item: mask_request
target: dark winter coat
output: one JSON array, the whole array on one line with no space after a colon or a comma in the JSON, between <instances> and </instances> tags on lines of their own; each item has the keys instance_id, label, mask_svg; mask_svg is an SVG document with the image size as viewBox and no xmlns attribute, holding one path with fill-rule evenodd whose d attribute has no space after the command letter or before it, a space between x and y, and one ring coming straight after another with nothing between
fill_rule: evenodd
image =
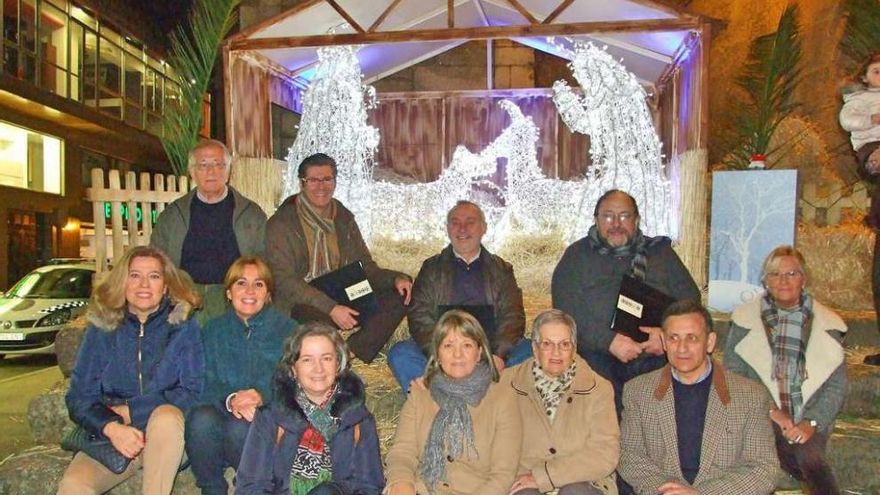
<instances>
[{"instance_id":1,"label":"dark winter coat","mask_svg":"<svg viewBox=\"0 0 880 495\"><path fill-rule=\"evenodd\" d=\"M225 410L225 401L228 395L235 392L252 388L258 391L267 405L271 400L271 383L274 369L282 354L284 340L296 331L297 323L270 306L266 306L260 312L249 319L247 325L238 317L233 309L229 309L226 314L208 322L202 332L206 363L205 386L201 401Z\"/></svg>"},{"instance_id":2,"label":"dark winter coat","mask_svg":"<svg viewBox=\"0 0 880 495\"><path fill-rule=\"evenodd\" d=\"M184 413L195 403L202 391L204 372L204 355L197 321L186 318L189 308L182 305L173 308L166 297L158 310L149 316L145 323L141 324L135 315L126 311L124 318L115 330L107 331L94 324L89 324L79 350L66 399L67 408L71 419L94 435L101 435L105 424L114 421L122 422L122 418L110 409L109 405L128 404L133 427L145 432L147 421L155 408L164 404L174 405Z\"/></svg>"},{"instance_id":3,"label":"dark winter coat","mask_svg":"<svg viewBox=\"0 0 880 495\"><path fill-rule=\"evenodd\" d=\"M265 494L289 495L290 472L299 442L308 424L306 416L296 400L296 384L287 371L283 370L275 374L275 399L272 404L259 409L248 435L237 472L236 495ZM330 443L330 451L332 462L332 482L343 489L347 495L378 495L385 485L375 419L365 406L365 389L363 383L354 373L346 371L338 379L339 386L336 399L330 413L341 421L338 431ZM284 431L277 444L279 426Z\"/></svg>"}]
</instances>

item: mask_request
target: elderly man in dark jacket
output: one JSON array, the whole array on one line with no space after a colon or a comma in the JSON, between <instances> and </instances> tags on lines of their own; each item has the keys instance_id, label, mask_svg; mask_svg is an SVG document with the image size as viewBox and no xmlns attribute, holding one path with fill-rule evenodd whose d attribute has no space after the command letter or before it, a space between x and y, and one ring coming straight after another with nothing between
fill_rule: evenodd
<instances>
[{"instance_id":1,"label":"elderly man in dark jacket","mask_svg":"<svg viewBox=\"0 0 880 495\"><path fill-rule=\"evenodd\" d=\"M532 356L530 342L523 338L525 323L522 292L517 284L512 266L501 258L482 247L481 241L487 229L484 215L477 204L467 201L460 201L447 213L447 232L451 243L439 253L424 262L414 284L411 307L408 313L408 325L412 338L395 344L389 352L388 359L391 369L404 391L408 390L411 381L423 375L427 360L427 352L434 326L441 315L441 306L457 306L488 305L492 307L495 329L485 329L491 345L496 367L500 370L519 363Z\"/></svg>"},{"instance_id":2,"label":"elderly man in dark jacket","mask_svg":"<svg viewBox=\"0 0 880 495\"><path fill-rule=\"evenodd\" d=\"M641 344L626 336L612 331L611 324L616 308L621 281L624 275L630 275L677 300L684 299L700 301L700 292L688 271L671 247L669 237L644 237L639 228L639 210L634 198L623 191L609 190L598 200L594 213L594 225L586 236L568 247L554 270L551 287L553 307L572 315L578 326L578 353L601 375L613 383L619 416L622 406L623 385L630 379L664 366L666 362L658 327L642 327L642 331L650 335L649 339Z\"/></svg>"}]
</instances>

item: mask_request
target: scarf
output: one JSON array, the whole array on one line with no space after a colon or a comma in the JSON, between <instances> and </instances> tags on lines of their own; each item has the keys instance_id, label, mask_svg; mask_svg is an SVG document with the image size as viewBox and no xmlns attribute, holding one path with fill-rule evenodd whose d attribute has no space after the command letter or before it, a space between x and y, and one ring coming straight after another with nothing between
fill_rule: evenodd
<instances>
[{"instance_id":1,"label":"scarf","mask_svg":"<svg viewBox=\"0 0 880 495\"><path fill-rule=\"evenodd\" d=\"M657 242L663 239L663 237L648 238L643 235L640 229L636 229L635 234L630 242L622 246L615 247L610 245L603 239L599 235L597 225L592 225L588 231L587 241L591 248L598 252L601 255L611 255L615 257L633 257L629 274L641 281L645 281L647 268L647 249L652 246Z\"/></svg>"},{"instance_id":2,"label":"scarf","mask_svg":"<svg viewBox=\"0 0 880 495\"><path fill-rule=\"evenodd\" d=\"M443 373L439 373L432 378L430 385L431 396L440 408L433 421L419 466L419 473L426 483L430 492L433 493L437 482L446 479L446 455L460 459L468 450L477 456L472 418L467 406L477 406L485 395L491 382L492 373L487 363L479 362L471 375L463 379L455 380L446 377Z\"/></svg>"},{"instance_id":3,"label":"scarf","mask_svg":"<svg viewBox=\"0 0 880 495\"><path fill-rule=\"evenodd\" d=\"M336 201L332 200L330 204L329 217L321 216L309 202L304 194L298 194L294 199L297 212L305 234L309 257L309 271L305 279L308 282L338 267L340 258L335 222L337 207Z\"/></svg>"},{"instance_id":4,"label":"scarf","mask_svg":"<svg viewBox=\"0 0 880 495\"><path fill-rule=\"evenodd\" d=\"M779 309L768 292L761 300L761 316L772 352L773 362L771 378L776 381L779 388L780 408L788 413L795 422L800 422L803 406L802 384L806 378L805 357L806 344L808 340L812 315L812 297L803 293L800 305L792 309Z\"/></svg>"},{"instance_id":5,"label":"scarf","mask_svg":"<svg viewBox=\"0 0 880 495\"><path fill-rule=\"evenodd\" d=\"M332 479L332 462L329 445L339 428L339 419L332 416L330 411L337 395L335 386L324 403L318 405L314 404L307 396L297 383L296 400L307 417L308 424L300 439L290 473L290 495L307 495L315 486Z\"/></svg>"},{"instance_id":6,"label":"scarf","mask_svg":"<svg viewBox=\"0 0 880 495\"><path fill-rule=\"evenodd\" d=\"M547 375L540 366L539 362L535 358L531 369L536 388L541 398L551 425L555 418L559 403L563 394L570 389L576 370L576 363L573 361L563 374L559 377L555 377Z\"/></svg>"}]
</instances>

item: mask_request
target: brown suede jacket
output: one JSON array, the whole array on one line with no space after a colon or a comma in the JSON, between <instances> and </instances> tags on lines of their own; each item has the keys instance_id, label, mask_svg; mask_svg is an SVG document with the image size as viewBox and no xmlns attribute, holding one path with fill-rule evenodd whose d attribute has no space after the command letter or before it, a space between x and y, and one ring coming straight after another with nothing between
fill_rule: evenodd
<instances>
[{"instance_id":1,"label":"brown suede jacket","mask_svg":"<svg viewBox=\"0 0 880 495\"><path fill-rule=\"evenodd\" d=\"M305 280L309 270L309 253L304 231L292 196L285 200L268 221L266 227L266 255L275 280L274 303L284 314L289 314L294 305L301 304L313 306L328 314L337 303L322 292L308 284ZM353 214L338 201L334 199L337 210L335 222L340 254L340 267L359 261L363 263L368 279L374 290L386 289L394 286L396 277L410 278L404 273L380 268L373 260L360 231Z\"/></svg>"}]
</instances>

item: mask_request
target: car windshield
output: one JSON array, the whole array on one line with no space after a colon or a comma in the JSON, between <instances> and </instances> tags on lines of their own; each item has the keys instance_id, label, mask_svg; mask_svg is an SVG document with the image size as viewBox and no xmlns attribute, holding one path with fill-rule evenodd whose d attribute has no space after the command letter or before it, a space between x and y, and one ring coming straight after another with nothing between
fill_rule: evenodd
<instances>
[{"instance_id":1,"label":"car windshield","mask_svg":"<svg viewBox=\"0 0 880 495\"><path fill-rule=\"evenodd\" d=\"M89 298L91 290L91 284L93 272L85 269L67 268L61 268L42 272L34 271L24 277L7 293L7 297L34 298Z\"/></svg>"}]
</instances>

